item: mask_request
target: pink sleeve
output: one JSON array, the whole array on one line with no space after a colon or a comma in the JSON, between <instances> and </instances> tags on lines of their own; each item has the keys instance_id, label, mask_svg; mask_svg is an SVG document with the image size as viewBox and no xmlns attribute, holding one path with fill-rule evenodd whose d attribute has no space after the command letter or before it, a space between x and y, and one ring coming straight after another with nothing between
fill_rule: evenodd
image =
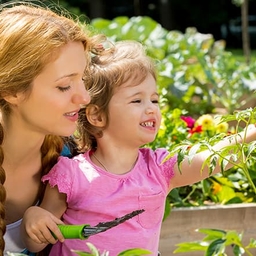
<instances>
[{"instance_id":1,"label":"pink sleeve","mask_svg":"<svg viewBox=\"0 0 256 256\"><path fill-rule=\"evenodd\" d=\"M71 195L73 180L74 174L74 169L73 165L72 160L66 157L62 157L59 157L58 161L50 171L50 172L42 177L42 182L46 183L48 181L51 187L57 186L59 191L59 192L64 193L67 195L67 200L68 202Z\"/></svg>"},{"instance_id":2,"label":"pink sleeve","mask_svg":"<svg viewBox=\"0 0 256 256\"><path fill-rule=\"evenodd\" d=\"M166 149L160 148L156 150L155 151L156 158L157 160L159 165L162 166L163 174L166 178L169 181L172 177L173 179L174 173L175 175L174 169L175 165L177 162L177 155L176 155L169 157L169 153Z\"/></svg>"}]
</instances>

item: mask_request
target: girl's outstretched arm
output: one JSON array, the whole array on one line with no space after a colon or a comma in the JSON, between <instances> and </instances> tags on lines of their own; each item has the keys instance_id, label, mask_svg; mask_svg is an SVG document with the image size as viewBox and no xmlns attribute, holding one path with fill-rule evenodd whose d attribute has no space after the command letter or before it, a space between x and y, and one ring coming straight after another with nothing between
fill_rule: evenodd
<instances>
[{"instance_id":1,"label":"girl's outstretched arm","mask_svg":"<svg viewBox=\"0 0 256 256\"><path fill-rule=\"evenodd\" d=\"M195 183L215 174L221 172L221 166L217 163L215 168L211 174L209 174L209 170L206 164L202 172L200 172L202 166L205 161L213 152L206 150L196 154L193 158L191 162L186 158L182 161L181 165L180 172L178 168L178 164L175 165L175 176L171 179L170 190L174 188L189 185ZM244 130L238 134L225 137L224 139L213 146L214 151L217 151L231 145L236 145L237 143L241 143L245 140L246 144L255 140L256 140L256 129L255 125L250 125L247 130L248 131ZM229 163L226 167L225 170L229 169L233 166ZM246 133L246 139L245 136L245 131Z\"/></svg>"},{"instance_id":2,"label":"girl's outstretched arm","mask_svg":"<svg viewBox=\"0 0 256 256\"><path fill-rule=\"evenodd\" d=\"M64 238L59 229L57 224L64 224L60 219L67 207L66 200L66 195L59 192L57 187L52 187L48 184L46 188L43 200L40 206L33 206L28 208L23 217L23 220L21 226L21 235L27 249L32 252L38 252L44 249L49 243L54 244L58 241L64 242ZM54 238L53 233L55 236Z\"/></svg>"}]
</instances>

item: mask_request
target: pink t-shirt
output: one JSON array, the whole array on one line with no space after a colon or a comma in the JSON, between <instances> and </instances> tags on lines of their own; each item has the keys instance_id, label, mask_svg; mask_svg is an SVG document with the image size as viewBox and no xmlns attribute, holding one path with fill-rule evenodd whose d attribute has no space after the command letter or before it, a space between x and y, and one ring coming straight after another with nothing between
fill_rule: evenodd
<instances>
[{"instance_id":1,"label":"pink t-shirt","mask_svg":"<svg viewBox=\"0 0 256 256\"><path fill-rule=\"evenodd\" d=\"M177 158L173 157L163 163L163 159L169 154L165 149L158 149L154 151L148 148L140 148L137 162L131 171L122 175L118 175L107 172L92 163L89 156L93 152L88 152L77 156L72 159L65 157L60 157L58 162L47 175L43 176L43 181L49 181L51 186L57 186L60 192L66 194L68 207L63 216L63 221L67 224L88 224L92 226L96 225L100 222L111 221L135 210L144 209L144 212L115 227L104 232L92 236L85 240L71 239L66 239L64 243L59 242L53 246L50 255L54 256L59 255L65 256L78 255L74 253L71 253L71 249L75 250L90 251L86 244L88 242L92 243L100 252L109 251L109 256L116 256L122 251L134 248L140 248L150 250L154 256L157 255L159 242L160 232L170 180L174 175L174 166L177 162Z\"/></svg>"}]
</instances>

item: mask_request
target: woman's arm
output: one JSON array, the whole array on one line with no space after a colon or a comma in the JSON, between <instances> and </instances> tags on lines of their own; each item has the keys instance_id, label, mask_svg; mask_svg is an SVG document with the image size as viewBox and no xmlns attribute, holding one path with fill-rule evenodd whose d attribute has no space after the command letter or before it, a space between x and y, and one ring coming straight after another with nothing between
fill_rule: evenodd
<instances>
[{"instance_id":1,"label":"woman's arm","mask_svg":"<svg viewBox=\"0 0 256 256\"><path fill-rule=\"evenodd\" d=\"M57 187L52 187L48 184L45 192L43 200L40 206L33 206L27 209L23 217L23 220L21 226L21 232L22 238L25 244L26 248L32 252L37 252L43 250L49 243L54 244L58 241L63 242L64 238L59 229L57 224L64 224L60 219L67 207L66 200L66 195L59 192ZM53 233L55 236L54 238Z\"/></svg>"}]
</instances>

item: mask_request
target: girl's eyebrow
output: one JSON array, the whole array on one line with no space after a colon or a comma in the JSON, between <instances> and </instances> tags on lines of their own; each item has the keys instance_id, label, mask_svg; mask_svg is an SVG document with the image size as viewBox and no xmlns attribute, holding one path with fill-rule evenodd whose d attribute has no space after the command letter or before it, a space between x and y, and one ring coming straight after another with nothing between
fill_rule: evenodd
<instances>
[{"instance_id":1,"label":"girl's eyebrow","mask_svg":"<svg viewBox=\"0 0 256 256\"><path fill-rule=\"evenodd\" d=\"M145 92L142 91L140 92L138 92L131 95L128 97L131 97L143 94ZM158 96L159 98L159 93L158 92L154 92L151 96Z\"/></svg>"}]
</instances>

